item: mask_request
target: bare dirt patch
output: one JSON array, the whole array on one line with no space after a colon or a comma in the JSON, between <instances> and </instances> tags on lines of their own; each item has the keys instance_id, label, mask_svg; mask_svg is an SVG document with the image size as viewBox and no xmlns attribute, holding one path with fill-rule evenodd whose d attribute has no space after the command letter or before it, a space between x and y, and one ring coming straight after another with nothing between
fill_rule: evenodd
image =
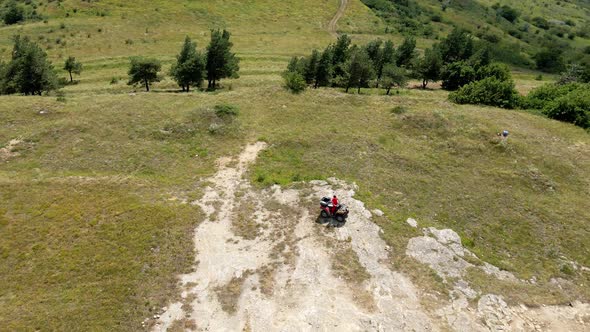
<instances>
[{"instance_id":1,"label":"bare dirt patch","mask_svg":"<svg viewBox=\"0 0 590 332\"><path fill-rule=\"evenodd\" d=\"M169 305L154 325L155 330L164 331L177 321L194 321L196 325L188 330L307 330L311 329L376 330L388 329L429 331L434 329L426 312L421 308L416 291L408 279L387 268L387 246L379 236L379 228L371 222L371 214L360 201L354 200L354 188L337 180L328 182L318 181L298 184L297 189L286 189L276 186L262 190L254 188L243 177L248 165L266 145L258 143L247 146L236 162L229 157L220 161L218 173L211 178L202 198L192 203L200 206L208 217L195 231L195 249L198 255L193 273L181 276L183 301ZM345 227L327 229L316 221L318 211L309 208L309 204L315 205L319 195L336 193L353 209Z\"/></svg>"},{"instance_id":2,"label":"bare dirt patch","mask_svg":"<svg viewBox=\"0 0 590 332\"><path fill-rule=\"evenodd\" d=\"M1 148L0 149L0 162L3 162L8 160L19 155L19 153L17 150L18 146L24 142L20 139L11 139L5 147Z\"/></svg>"}]
</instances>

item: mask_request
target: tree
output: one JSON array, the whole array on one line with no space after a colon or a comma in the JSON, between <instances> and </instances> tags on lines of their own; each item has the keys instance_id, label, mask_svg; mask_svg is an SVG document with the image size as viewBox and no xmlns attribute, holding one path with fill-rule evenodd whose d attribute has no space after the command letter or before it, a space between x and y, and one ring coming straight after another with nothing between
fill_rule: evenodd
<instances>
[{"instance_id":1,"label":"tree","mask_svg":"<svg viewBox=\"0 0 590 332\"><path fill-rule=\"evenodd\" d=\"M8 2L3 16L3 20L6 25L12 25L24 20L24 12L23 8L17 5L16 1L12 1Z\"/></svg>"},{"instance_id":2,"label":"tree","mask_svg":"<svg viewBox=\"0 0 590 332\"><path fill-rule=\"evenodd\" d=\"M398 67L393 64L387 64L383 69L382 85L386 90L386 94L389 95L391 88L396 87L394 86L401 87L406 87L408 79L407 74L405 69Z\"/></svg>"},{"instance_id":3,"label":"tree","mask_svg":"<svg viewBox=\"0 0 590 332\"><path fill-rule=\"evenodd\" d=\"M300 59L296 56L292 56L288 64L286 72L293 72L297 71L297 67L299 60Z\"/></svg>"},{"instance_id":4,"label":"tree","mask_svg":"<svg viewBox=\"0 0 590 332\"><path fill-rule=\"evenodd\" d=\"M334 71L334 76L344 76L346 70L344 67L347 61L349 60L351 52L350 46L351 44L351 38L344 34L339 36L335 45L329 49L332 51L332 67Z\"/></svg>"},{"instance_id":5,"label":"tree","mask_svg":"<svg viewBox=\"0 0 590 332\"><path fill-rule=\"evenodd\" d=\"M360 93L360 88L368 85L371 79L373 79L375 75L374 71L371 65L370 59L368 55L364 49L357 49L346 64L346 74L345 78L346 84L346 91L347 93L350 87L358 87L358 93Z\"/></svg>"},{"instance_id":6,"label":"tree","mask_svg":"<svg viewBox=\"0 0 590 332\"><path fill-rule=\"evenodd\" d=\"M329 85L331 80L333 71L332 62L332 56L333 52L331 51L331 47L327 47L321 55L316 69L315 80L314 88L317 88L321 86L325 86Z\"/></svg>"},{"instance_id":7,"label":"tree","mask_svg":"<svg viewBox=\"0 0 590 332\"><path fill-rule=\"evenodd\" d=\"M64 70L68 71L70 78L70 82L73 82L72 72L78 75L81 73L82 69L82 65L80 62L76 61L75 57L70 56L65 62L64 66Z\"/></svg>"},{"instance_id":8,"label":"tree","mask_svg":"<svg viewBox=\"0 0 590 332\"><path fill-rule=\"evenodd\" d=\"M335 45L333 48L333 57L332 55L333 64L336 65L344 63L349 59L350 55L350 51L351 39L346 34L342 34L344 35L339 36Z\"/></svg>"},{"instance_id":9,"label":"tree","mask_svg":"<svg viewBox=\"0 0 590 332\"><path fill-rule=\"evenodd\" d=\"M196 43L192 42L188 35L185 39L183 46L180 52L177 56L177 61L171 66L170 74L181 87L183 91L189 92L191 85L199 87L201 85L205 77L205 62L204 58L196 49Z\"/></svg>"},{"instance_id":10,"label":"tree","mask_svg":"<svg viewBox=\"0 0 590 332\"><path fill-rule=\"evenodd\" d=\"M442 59L444 64L465 60L469 59L473 54L474 48L473 39L466 31L456 28L441 42L440 47Z\"/></svg>"},{"instance_id":11,"label":"tree","mask_svg":"<svg viewBox=\"0 0 590 332\"><path fill-rule=\"evenodd\" d=\"M311 55L307 60L306 58L303 76L305 81L308 85L313 83L315 78L319 60L320 60L320 55L319 51L315 50L313 50Z\"/></svg>"},{"instance_id":12,"label":"tree","mask_svg":"<svg viewBox=\"0 0 590 332\"><path fill-rule=\"evenodd\" d=\"M11 62L4 66L0 85L1 90L0 93L6 94L15 93L21 93L27 95L40 95L45 91L51 91L57 87L57 78L51 63L47 60L47 55L38 45L31 41L26 37L22 38L17 35L14 39L14 45Z\"/></svg>"},{"instance_id":13,"label":"tree","mask_svg":"<svg viewBox=\"0 0 590 332\"><path fill-rule=\"evenodd\" d=\"M465 61L457 61L444 66L441 72L442 87L447 90L453 91L459 89L459 88L476 80L476 72L474 68L469 64Z\"/></svg>"},{"instance_id":14,"label":"tree","mask_svg":"<svg viewBox=\"0 0 590 332\"><path fill-rule=\"evenodd\" d=\"M293 93L298 94L304 91L307 85L307 84L304 78L300 73L295 71L296 72L286 72L284 75L285 83L285 87L290 91Z\"/></svg>"},{"instance_id":15,"label":"tree","mask_svg":"<svg viewBox=\"0 0 590 332\"><path fill-rule=\"evenodd\" d=\"M557 83L561 85L578 82L583 83L588 83L587 79L588 69L584 65L574 64L576 63L567 65L566 70L560 74L560 77Z\"/></svg>"},{"instance_id":16,"label":"tree","mask_svg":"<svg viewBox=\"0 0 590 332\"><path fill-rule=\"evenodd\" d=\"M159 82L161 78L158 74L161 69L161 64L158 60L154 59L144 58L136 58L131 58L130 68L128 74L130 78L128 85L135 85L139 83L144 85L147 91L149 92L151 83L155 82Z\"/></svg>"},{"instance_id":17,"label":"tree","mask_svg":"<svg viewBox=\"0 0 590 332\"><path fill-rule=\"evenodd\" d=\"M231 50L233 43L230 42L230 34L228 31L212 30L210 43L207 48L206 65L208 85L208 89L215 89L218 81L224 78L238 78L239 64L239 60Z\"/></svg>"},{"instance_id":18,"label":"tree","mask_svg":"<svg viewBox=\"0 0 590 332\"><path fill-rule=\"evenodd\" d=\"M555 73L562 71L564 69L563 50L559 47L548 47L538 52L534 57L536 63L537 69L548 72Z\"/></svg>"},{"instance_id":19,"label":"tree","mask_svg":"<svg viewBox=\"0 0 590 332\"><path fill-rule=\"evenodd\" d=\"M374 70L377 77L377 86L381 77L383 64L383 51L382 47L383 41L379 39L368 42L370 43L365 46L365 50L371 61L373 65Z\"/></svg>"},{"instance_id":20,"label":"tree","mask_svg":"<svg viewBox=\"0 0 590 332\"><path fill-rule=\"evenodd\" d=\"M383 64L390 64L395 62L396 58L395 59L396 51L394 45L392 41L389 40L384 43L384 45L382 53Z\"/></svg>"},{"instance_id":21,"label":"tree","mask_svg":"<svg viewBox=\"0 0 590 332\"><path fill-rule=\"evenodd\" d=\"M434 47L430 49L426 49L424 57L419 60L416 65L415 71L417 75L422 81L422 88L425 90L429 82L434 81L438 81L440 78L442 67L442 61L440 53L437 47Z\"/></svg>"},{"instance_id":22,"label":"tree","mask_svg":"<svg viewBox=\"0 0 590 332\"><path fill-rule=\"evenodd\" d=\"M416 54L415 50L416 46L416 42L415 38L411 37L406 37L403 42L399 47L396 52L396 64L398 67L402 67L409 68Z\"/></svg>"}]
</instances>

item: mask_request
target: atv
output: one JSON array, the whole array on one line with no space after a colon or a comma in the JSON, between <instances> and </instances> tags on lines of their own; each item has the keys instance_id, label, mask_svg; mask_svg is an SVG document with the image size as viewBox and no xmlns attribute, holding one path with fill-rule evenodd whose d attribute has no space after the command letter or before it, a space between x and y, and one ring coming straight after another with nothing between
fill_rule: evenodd
<instances>
[{"instance_id":1,"label":"atv","mask_svg":"<svg viewBox=\"0 0 590 332\"><path fill-rule=\"evenodd\" d=\"M333 218L337 220L335 221L341 222L345 222L346 218L348 217L349 211L346 205L340 203L337 207L333 215L332 212L333 205L329 197L323 197L320 201L320 207L321 211L320 216L323 218Z\"/></svg>"}]
</instances>

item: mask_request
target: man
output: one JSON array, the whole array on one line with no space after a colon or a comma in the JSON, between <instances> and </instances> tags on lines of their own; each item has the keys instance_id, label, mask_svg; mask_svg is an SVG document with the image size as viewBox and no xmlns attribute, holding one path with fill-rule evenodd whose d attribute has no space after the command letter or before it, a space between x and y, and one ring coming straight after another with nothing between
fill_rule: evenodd
<instances>
[{"instance_id":1,"label":"man","mask_svg":"<svg viewBox=\"0 0 590 332\"><path fill-rule=\"evenodd\" d=\"M334 195L331 202L332 202L331 213L333 215L335 214L338 209L339 205L339 203L338 199L336 195Z\"/></svg>"}]
</instances>

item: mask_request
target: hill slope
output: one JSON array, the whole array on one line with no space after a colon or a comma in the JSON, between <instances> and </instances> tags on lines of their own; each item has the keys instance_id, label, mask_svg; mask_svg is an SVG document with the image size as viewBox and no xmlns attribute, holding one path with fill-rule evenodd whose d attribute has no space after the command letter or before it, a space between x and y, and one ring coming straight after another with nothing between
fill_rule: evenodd
<instances>
[{"instance_id":1,"label":"hill slope","mask_svg":"<svg viewBox=\"0 0 590 332\"><path fill-rule=\"evenodd\" d=\"M450 228L460 234L463 245L480 258L472 264L491 263L528 282L508 283L471 270L463 277L477 292L500 294L511 304L561 304L576 300L589 301L590 274L580 266L590 266L587 202L590 198L590 137L581 129L523 112L449 104L444 91L405 89L390 97L368 89L362 95L349 95L334 89L312 90L298 96L283 91L280 75L290 56L305 54L334 40L327 26L340 5L338 0L320 1L101 1L88 1L38 2L38 11L48 19L0 28L0 58L8 59L11 48L10 36L20 32L43 44L58 69L66 56L75 55L85 66L78 84L64 87L65 98L0 96L0 232L5 235L0 243L0 322L8 330L35 329L62 330L141 330L143 320L179 298L177 277L194 269L193 230L208 216L201 206L188 204L202 199L220 157L237 155L245 145L262 139L268 146L245 174L258 191L275 184L300 190L298 182L336 177L359 186L354 199L364 202L369 210L380 209L385 215L371 219L383 229L382 237L391 250L384 266L408 276L420 291L418 302L429 316L448 303L453 284L443 281L432 269L405 254L409 240L423 234L404 222L411 216L423 227ZM202 50L212 27L228 27L241 61L240 79L223 81L224 89L217 92L182 94L169 78L156 85L153 93L136 93L125 84L129 55L149 55L163 60L166 72L186 34L194 38ZM353 33L358 42L380 36L399 40L402 35L382 34L387 25L358 0L351 0L336 30ZM343 238L335 244L345 254L336 256L331 242L313 248L329 253L335 267L331 271L362 285L368 280L353 245ZM216 104L236 104L241 111L234 123L219 122L211 109ZM516 74L518 88L523 92L542 83L533 79L537 73L523 71ZM331 233L318 226L307 230L321 241L331 241ZM512 132L507 142L499 141L495 134L505 128ZM316 198L303 205L315 214L317 192L308 193ZM237 296L228 285L215 285L236 301ZM250 226L253 215L244 214L238 219ZM235 232L235 241L243 241L250 234ZM228 275L244 273L239 267L230 267ZM267 209L275 212L278 208L271 200ZM340 271L336 266L351 266L355 269Z\"/></svg>"}]
</instances>

